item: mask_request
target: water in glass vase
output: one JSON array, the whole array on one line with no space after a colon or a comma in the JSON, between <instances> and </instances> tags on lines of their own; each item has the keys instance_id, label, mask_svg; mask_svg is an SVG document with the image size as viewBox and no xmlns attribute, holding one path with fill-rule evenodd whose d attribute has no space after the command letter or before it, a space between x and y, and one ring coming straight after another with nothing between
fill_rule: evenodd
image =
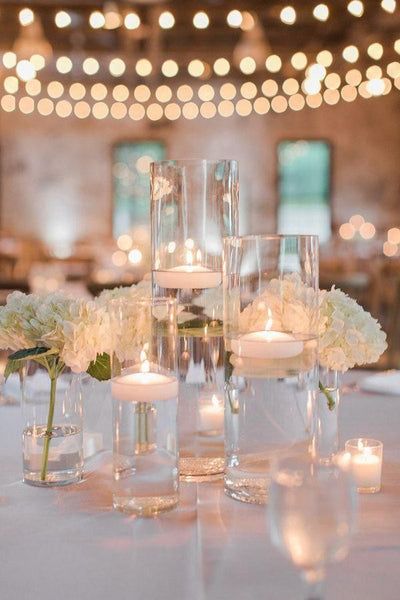
<instances>
[{"instance_id":1,"label":"water in glass vase","mask_svg":"<svg viewBox=\"0 0 400 600\"><path fill-rule=\"evenodd\" d=\"M222 333L222 305L221 272L205 270L200 273L184 273L190 279L183 281L184 285L199 286L186 289L157 287L157 294L172 296L178 298L178 357L180 398L178 412L178 423L180 454L180 477L186 481L203 481L221 477L224 471L224 389L223 356L224 342ZM165 276L170 277L172 272L153 272L154 281L159 284L182 284L174 279L165 281Z\"/></svg>"},{"instance_id":2,"label":"water in glass vase","mask_svg":"<svg viewBox=\"0 0 400 600\"><path fill-rule=\"evenodd\" d=\"M268 358L247 358L236 354L231 350L237 348L237 340L227 339L226 343L225 364L226 394L225 398L226 454L225 491L231 497L246 502L263 503L267 501L270 476L271 462L279 453L292 449L307 450L311 440L313 425L313 410L317 377L317 339L299 335L292 336L289 342L296 351L292 357L289 347L279 346L280 357L276 358L271 354L273 343L268 350Z\"/></svg>"},{"instance_id":3,"label":"water in glass vase","mask_svg":"<svg viewBox=\"0 0 400 600\"><path fill-rule=\"evenodd\" d=\"M49 452L46 471L44 477L43 470L44 449L46 440L46 425L39 425L26 427L23 432L23 462L24 482L35 486L64 485L72 483L81 479L83 470L82 430L79 426L72 425L53 425L49 446Z\"/></svg>"},{"instance_id":4,"label":"water in glass vase","mask_svg":"<svg viewBox=\"0 0 400 600\"><path fill-rule=\"evenodd\" d=\"M149 402L130 402L114 400L114 446L113 459L114 463L113 506L118 510L143 516L152 516L173 508L178 504L178 490L179 486L177 462L177 443L173 432L176 428L177 397L171 399Z\"/></svg>"}]
</instances>

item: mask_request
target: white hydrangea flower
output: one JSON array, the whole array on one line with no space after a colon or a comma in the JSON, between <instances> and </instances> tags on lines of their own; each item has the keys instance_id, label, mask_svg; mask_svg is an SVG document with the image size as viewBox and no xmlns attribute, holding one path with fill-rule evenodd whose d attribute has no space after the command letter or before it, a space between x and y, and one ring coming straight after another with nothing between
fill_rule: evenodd
<instances>
[{"instance_id":1,"label":"white hydrangea flower","mask_svg":"<svg viewBox=\"0 0 400 600\"><path fill-rule=\"evenodd\" d=\"M7 299L6 305L0 308L0 347L14 351L41 346L57 350L62 361L75 372L81 372L86 371L91 361L95 360L97 355L104 351L104 341L107 328L107 317L105 311L96 306L95 302L73 298L59 292L45 296L31 294L27 295L20 292L13 292Z\"/></svg>"},{"instance_id":2,"label":"white hydrangea flower","mask_svg":"<svg viewBox=\"0 0 400 600\"><path fill-rule=\"evenodd\" d=\"M376 362L387 347L386 336L379 323L353 299L340 290L333 287L330 291L321 294L320 321L319 356L320 363L329 369L344 372L353 367Z\"/></svg>"}]
</instances>

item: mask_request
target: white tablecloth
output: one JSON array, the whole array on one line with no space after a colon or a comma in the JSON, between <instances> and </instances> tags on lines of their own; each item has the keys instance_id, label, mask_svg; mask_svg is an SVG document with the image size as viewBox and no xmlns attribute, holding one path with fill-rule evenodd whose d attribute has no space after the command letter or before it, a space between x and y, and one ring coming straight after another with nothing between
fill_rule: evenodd
<instances>
[{"instance_id":1,"label":"white tablecloth","mask_svg":"<svg viewBox=\"0 0 400 600\"><path fill-rule=\"evenodd\" d=\"M180 508L155 519L141 519L114 512L111 508L111 473L109 452L99 453L88 465L91 470L83 483L60 489L40 489L21 484L19 406L2 406L0 412L0 600L140 600L294 600L302 598L303 589L298 576L292 567L269 543L265 507L246 505L232 500L223 495L222 482L182 485ZM381 439L384 443L383 489L380 494L360 497L359 526L349 558L328 570L327 600L397 600L400 596L400 397L374 395L363 393L344 394L341 410L341 437L343 442L350 437L366 436ZM104 407L102 423L108 423L108 410ZM350 380L360 375L348 374Z\"/></svg>"}]
</instances>

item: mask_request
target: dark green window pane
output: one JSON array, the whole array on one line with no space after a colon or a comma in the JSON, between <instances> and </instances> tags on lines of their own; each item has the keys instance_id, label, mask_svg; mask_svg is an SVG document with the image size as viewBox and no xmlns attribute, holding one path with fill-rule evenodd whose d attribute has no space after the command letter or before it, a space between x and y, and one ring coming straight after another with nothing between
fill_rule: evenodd
<instances>
[{"instance_id":1,"label":"dark green window pane","mask_svg":"<svg viewBox=\"0 0 400 600\"><path fill-rule=\"evenodd\" d=\"M117 144L113 150L113 233L115 238L122 234L130 231L137 226L149 226L150 218L150 195L148 166L150 162L165 159L165 144L159 141L142 141L140 142L125 142Z\"/></svg>"}]
</instances>

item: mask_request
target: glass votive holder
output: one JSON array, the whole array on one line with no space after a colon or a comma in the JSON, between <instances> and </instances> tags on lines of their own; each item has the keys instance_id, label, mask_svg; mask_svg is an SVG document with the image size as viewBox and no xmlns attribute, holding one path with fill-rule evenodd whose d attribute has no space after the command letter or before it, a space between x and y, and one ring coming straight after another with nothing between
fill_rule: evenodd
<instances>
[{"instance_id":1,"label":"glass votive holder","mask_svg":"<svg viewBox=\"0 0 400 600\"><path fill-rule=\"evenodd\" d=\"M358 493L371 494L379 492L381 488L381 479L383 452L383 443L377 440L364 438L356 438L346 441L345 446L345 452L350 456L351 470Z\"/></svg>"},{"instance_id":2,"label":"glass votive holder","mask_svg":"<svg viewBox=\"0 0 400 600\"><path fill-rule=\"evenodd\" d=\"M116 317L114 324L117 334L114 354L113 377L111 383L113 406L113 506L116 510L141 516L152 516L176 507L179 499L179 486L177 418L179 387L176 370L176 301L169 299L126 300L124 307L119 301L116 313L122 316L120 326ZM130 320L135 320L135 326Z\"/></svg>"}]
</instances>

